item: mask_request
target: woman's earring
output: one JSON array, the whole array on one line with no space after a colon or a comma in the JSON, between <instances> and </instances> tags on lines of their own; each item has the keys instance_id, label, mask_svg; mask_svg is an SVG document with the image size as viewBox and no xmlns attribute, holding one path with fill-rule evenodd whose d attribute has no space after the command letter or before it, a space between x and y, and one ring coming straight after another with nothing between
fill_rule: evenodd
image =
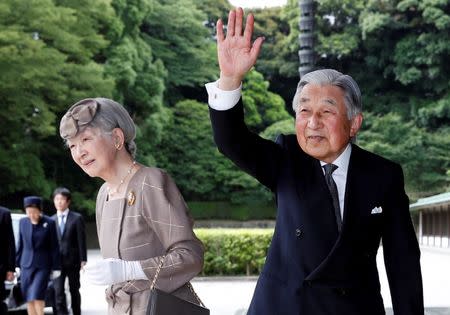
<instances>
[{"instance_id":1,"label":"woman's earring","mask_svg":"<svg viewBox=\"0 0 450 315\"><path fill-rule=\"evenodd\" d=\"M118 143L116 143L115 147L117 150L121 150L122 146L122 144Z\"/></svg>"}]
</instances>

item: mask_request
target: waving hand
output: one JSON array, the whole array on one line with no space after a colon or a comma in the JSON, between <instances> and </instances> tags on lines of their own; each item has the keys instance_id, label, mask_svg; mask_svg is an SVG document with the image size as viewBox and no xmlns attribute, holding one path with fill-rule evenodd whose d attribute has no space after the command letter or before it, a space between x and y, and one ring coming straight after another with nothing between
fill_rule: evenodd
<instances>
[{"instance_id":1,"label":"waving hand","mask_svg":"<svg viewBox=\"0 0 450 315\"><path fill-rule=\"evenodd\" d=\"M220 69L220 76L219 87L224 90L232 90L238 88L245 75L253 66L256 62L258 56L264 39L263 37L259 37L252 43L252 37L254 25L254 18L252 14L248 14L244 31L243 29L243 11L241 7L234 10L230 11L228 18L227 33L225 37L223 27L223 22L219 19L217 23L217 33L218 57Z\"/></svg>"}]
</instances>

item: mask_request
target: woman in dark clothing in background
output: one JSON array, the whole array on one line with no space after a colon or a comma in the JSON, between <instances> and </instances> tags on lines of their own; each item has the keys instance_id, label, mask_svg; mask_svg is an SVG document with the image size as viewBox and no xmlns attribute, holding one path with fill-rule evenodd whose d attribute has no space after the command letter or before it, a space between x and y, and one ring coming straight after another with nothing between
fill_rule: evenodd
<instances>
[{"instance_id":1,"label":"woman in dark clothing in background","mask_svg":"<svg viewBox=\"0 0 450 315\"><path fill-rule=\"evenodd\" d=\"M16 258L16 264L20 267L21 275L21 290L27 304L27 310L29 315L40 315L44 314L45 299L45 294L50 276L54 277L58 276L60 265L60 261L58 243L56 231L55 221L42 214L42 198L35 196L24 197L24 207L27 217L21 219L19 225L19 240Z\"/></svg>"}]
</instances>

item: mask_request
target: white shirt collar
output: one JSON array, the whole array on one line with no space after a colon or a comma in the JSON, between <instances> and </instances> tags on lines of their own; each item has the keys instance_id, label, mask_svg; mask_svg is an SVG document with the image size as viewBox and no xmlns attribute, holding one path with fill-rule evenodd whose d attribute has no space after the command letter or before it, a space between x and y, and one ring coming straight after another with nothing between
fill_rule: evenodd
<instances>
[{"instance_id":1,"label":"white shirt collar","mask_svg":"<svg viewBox=\"0 0 450 315\"><path fill-rule=\"evenodd\" d=\"M334 175L341 174L347 174L348 167L352 149L351 143L349 143L343 152L339 155L337 159L331 163L339 167L333 173ZM321 161L320 162L323 170L323 166L327 164L329 164L325 162Z\"/></svg>"},{"instance_id":2,"label":"white shirt collar","mask_svg":"<svg viewBox=\"0 0 450 315\"><path fill-rule=\"evenodd\" d=\"M66 208L65 210L61 212L59 211L57 211L57 216L60 217L61 217L63 214L66 218L69 212L69 208Z\"/></svg>"}]
</instances>

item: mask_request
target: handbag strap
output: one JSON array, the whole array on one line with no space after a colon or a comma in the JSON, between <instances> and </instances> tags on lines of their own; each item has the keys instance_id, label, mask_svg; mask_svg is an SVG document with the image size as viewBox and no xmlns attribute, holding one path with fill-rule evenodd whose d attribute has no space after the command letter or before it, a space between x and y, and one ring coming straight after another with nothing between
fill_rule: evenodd
<instances>
[{"instance_id":1,"label":"handbag strap","mask_svg":"<svg viewBox=\"0 0 450 315\"><path fill-rule=\"evenodd\" d=\"M150 290L153 290L155 286L156 282L157 279L165 259L166 255L163 255L161 258L159 263L154 277L150 287ZM187 282L187 286L198 302L201 306L206 308L204 304L199 297L192 286L190 282Z\"/></svg>"},{"instance_id":2,"label":"handbag strap","mask_svg":"<svg viewBox=\"0 0 450 315\"><path fill-rule=\"evenodd\" d=\"M150 290L153 290L154 287L160 271L164 262L165 256L167 255L163 255L161 258L158 266L154 277L150 287Z\"/></svg>"}]
</instances>

